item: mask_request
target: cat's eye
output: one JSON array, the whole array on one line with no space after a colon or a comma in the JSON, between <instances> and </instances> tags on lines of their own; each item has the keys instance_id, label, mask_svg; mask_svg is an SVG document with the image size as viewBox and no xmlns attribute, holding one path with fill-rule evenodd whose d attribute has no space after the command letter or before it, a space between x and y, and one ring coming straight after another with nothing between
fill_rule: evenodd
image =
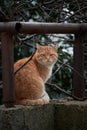
<instances>
[{"instance_id":1,"label":"cat's eye","mask_svg":"<svg viewBox=\"0 0 87 130\"><path fill-rule=\"evenodd\" d=\"M45 56L45 54L41 54L40 56Z\"/></svg>"},{"instance_id":2,"label":"cat's eye","mask_svg":"<svg viewBox=\"0 0 87 130\"><path fill-rule=\"evenodd\" d=\"M50 56L54 56L54 54L50 54Z\"/></svg>"}]
</instances>

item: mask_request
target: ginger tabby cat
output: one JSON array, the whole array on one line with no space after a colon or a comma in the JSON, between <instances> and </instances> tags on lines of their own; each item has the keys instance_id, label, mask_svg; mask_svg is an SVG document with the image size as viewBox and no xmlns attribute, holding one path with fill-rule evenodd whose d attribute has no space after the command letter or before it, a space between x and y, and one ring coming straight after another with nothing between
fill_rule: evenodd
<instances>
[{"instance_id":1,"label":"ginger tabby cat","mask_svg":"<svg viewBox=\"0 0 87 130\"><path fill-rule=\"evenodd\" d=\"M57 52L57 47L55 46L42 46L37 44L37 48L36 52L31 60L20 70L19 70L15 76L15 92L16 100L16 104L27 105L41 105L48 104L50 100L50 99L46 91L45 90L45 85L46 81L50 78L52 71L52 69L57 60L58 57ZM23 64L28 60L28 58L24 58L18 61L14 64L14 71L15 71Z\"/></svg>"}]
</instances>

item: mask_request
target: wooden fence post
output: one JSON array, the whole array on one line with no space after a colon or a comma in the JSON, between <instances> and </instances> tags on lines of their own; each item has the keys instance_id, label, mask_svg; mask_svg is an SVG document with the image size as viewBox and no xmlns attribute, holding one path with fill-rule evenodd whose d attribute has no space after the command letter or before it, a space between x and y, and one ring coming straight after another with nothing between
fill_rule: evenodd
<instances>
[{"instance_id":1,"label":"wooden fence post","mask_svg":"<svg viewBox=\"0 0 87 130\"><path fill-rule=\"evenodd\" d=\"M10 33L11 34L7 33L3 33L1 34L2 46L2 67L3 65L2 72L3 86L3 100L6 107L14 107L15 98L14 89L14 75L13 62L14 64L13 59L13 49L12 38L12 34Z\"/></svg>"},{"instance_id":2,"label":"wooden fence post","mask_svg":"<svg viewBox=\"0 0 87 130\"><path fill-rule=\"evenodd\" d=\"M74 95L80 98L83 98L85 95L84 80L84 54L83 47L84 49L83 44L83 33L82 35L79 31L76 35L75 33L75 37L74 52L74 68L75 72L74 70L73 83L74 91Z\"/></svg>"}]
</instances>

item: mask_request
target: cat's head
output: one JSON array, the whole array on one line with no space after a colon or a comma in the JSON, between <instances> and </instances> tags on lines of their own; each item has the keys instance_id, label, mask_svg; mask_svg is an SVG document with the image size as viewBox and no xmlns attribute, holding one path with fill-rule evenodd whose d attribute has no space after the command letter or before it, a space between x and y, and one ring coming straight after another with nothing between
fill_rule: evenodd
<instances>
[{"instance_id":1,"label":"cat's head","mask_svg":"<svg viewBox=\"0 0 87 130\"><path fill-rule=\"evenodd\" d=\"M54 65L58 58L57 49L59 48L56 46L42 46L38 44L37 45L36 58L37 61L41 64L46 66L50 66Z\"/></svg>"}]
</instances>

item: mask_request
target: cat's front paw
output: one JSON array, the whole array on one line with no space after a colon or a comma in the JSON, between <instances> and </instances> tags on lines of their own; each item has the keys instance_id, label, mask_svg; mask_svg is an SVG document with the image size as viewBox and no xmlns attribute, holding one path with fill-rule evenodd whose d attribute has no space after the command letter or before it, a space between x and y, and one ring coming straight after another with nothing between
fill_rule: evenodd
<instances>
[{"instance_id":1,"label":"cat's front paw","mask_svg":"<svg viewBox=\"0 0 87 130\"><path fill-rule=\"evenodd\" d=\"M36 100L30 100L26 102L26 105L31 106L29 105L35 106L39 106L48 104L50 100L38 99Z\"/></svg>"}]
</instances>

